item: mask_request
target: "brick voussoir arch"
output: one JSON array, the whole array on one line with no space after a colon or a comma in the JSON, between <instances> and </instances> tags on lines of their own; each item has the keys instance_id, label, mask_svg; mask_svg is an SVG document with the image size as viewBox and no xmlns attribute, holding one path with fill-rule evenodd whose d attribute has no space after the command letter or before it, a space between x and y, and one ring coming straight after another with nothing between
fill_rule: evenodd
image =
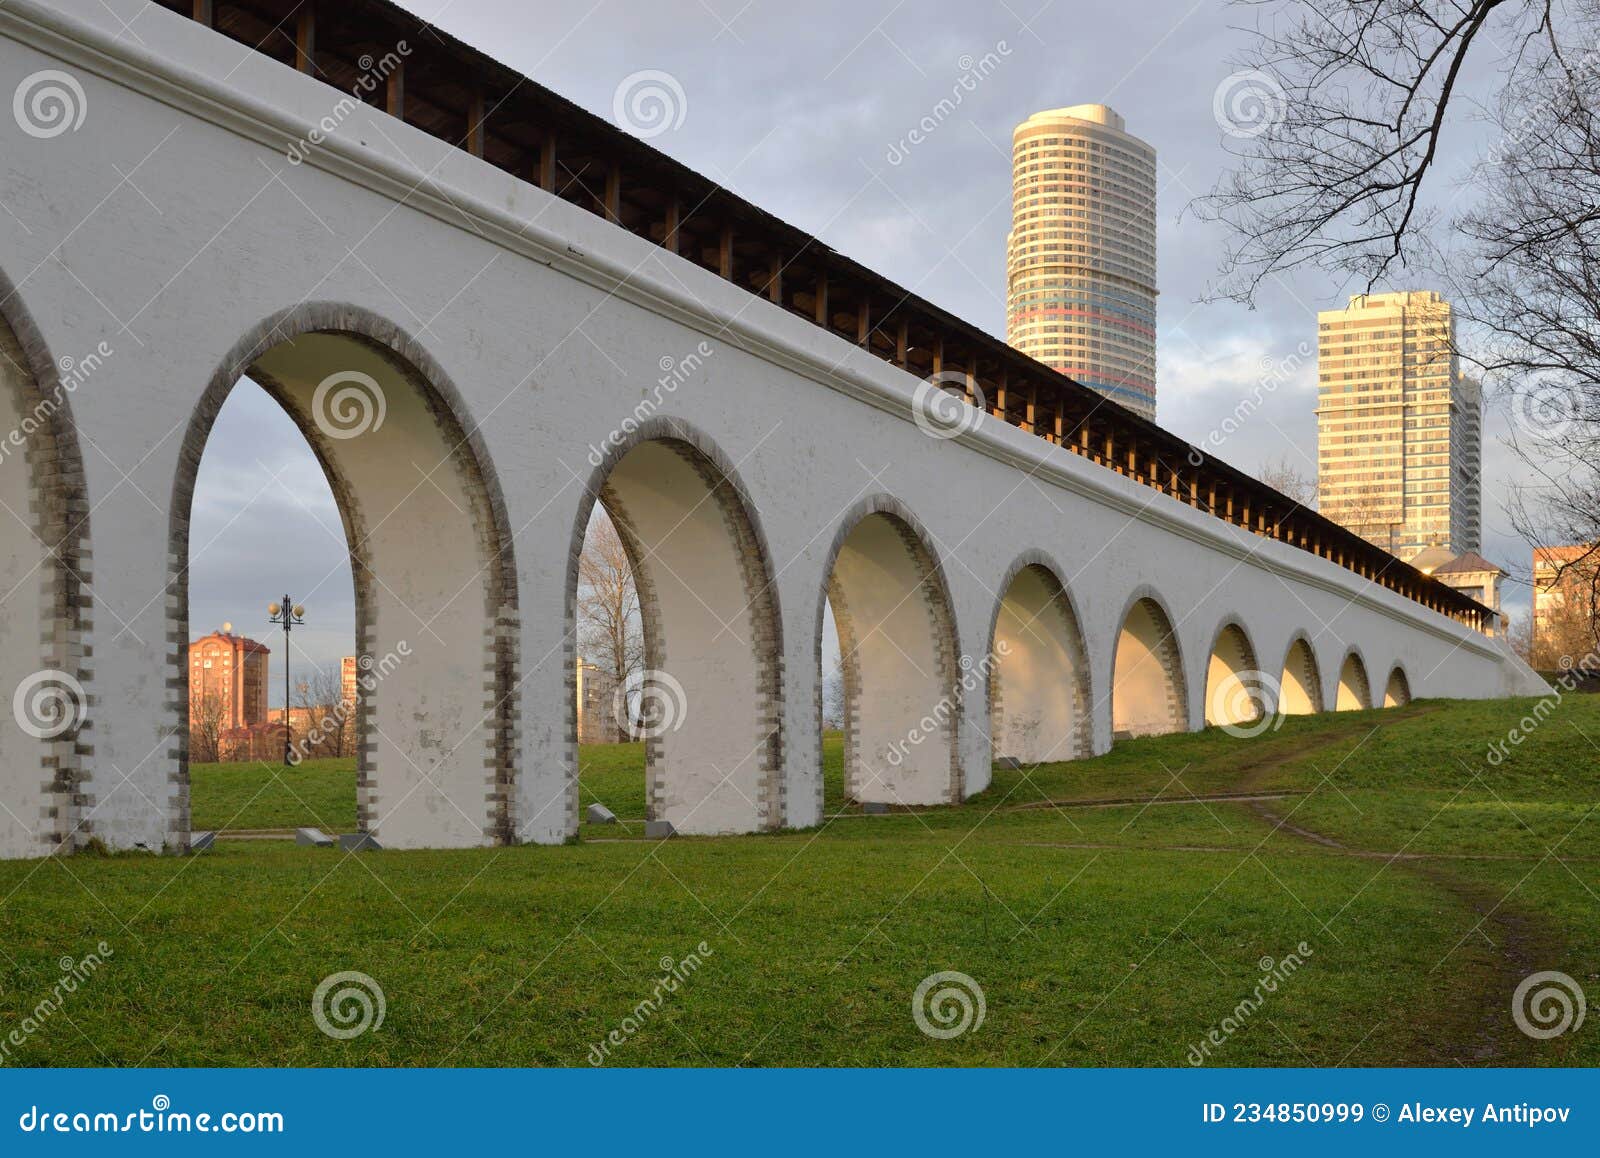
<instances>
[{"instance_id":1,"label":"brick voussoir arch","mask_svg":"<svg viewBox=\"0 0 1600 1158\"><path fill-rule=\"evenodd\" d=\"M1289 670L1289 665L1298 645L1303 645L1303 654L1307 661L1307 668L1298 674L1304 685L1314 693L1313 712L1320 713L1327 710L1327 697L1321 665L1314 643L1305 629L1295 629L1286 643L1277 676L1281 683L1282 675Z\"/></svg>"},{"instance_id":2,"label":"brick voussoir arch","mask_svg":"<svg viewBox=\"0 0 1600 1158\"><path fill-rule=\"evenodd\" d=\"M25 381L18 412L38 423L35 431L4 432L24 439L23 452L29 479L30 510L21 513L54 563L38 568L42 609L38 655L41 670L58 670L76 680L85 693L74 728L56 739L40 758L41 819L50 821L37 833L41 851L71 850L92 837L96 786L93 776L93 723L97 702L93 679L90 505L77 428L69 398L78 383L65 378L77 364L64 358L58 363L12 280L0 269L0 317L16 347L2 354L19 365Z\"/></svg>"},{"instance_id":3,"label":"brick voussoir arch","mask_svg":"<svg viewBox=\"0 0 1600 1158\"><path fill-rule=\"evenodd\" d=\"M188 758L188 558L190 513L200 462L217 415L236 385L266 353L301 336L319 334L359 341L376 351L419 394L452 451L451 460L475 505L474 518L487 566L484 720L493 722L495 774L489 835L501 844L513 841L516 828L512 813L520 721L518 585L511 528L503 493L487 447L476 424L465 425L469 410L458 386L431 353L404 328L364 307L342 302L304 302L272 314L246 332L222 359L193 408L180 451L169 510L168 617L169 730L179 743L166 754L174 762L177 802L170 824L173 845L186 850L190 825ZM372 579L364 558L365 513L337 467L336 445L292 406L269 375L252 375L282 407L311 447L336 498L350 551L357 596L356 642L359 652L369 638ZM358 708L358 784L363 790L372 783L367 739L368 709ZM372 818L364 791L358 793L360 828L365 831Z\"/></svg>"},{"instance_id":4,"label":"brick voussoir arch","mask_svg":"<svg viewBox=\"0 0 1600 1158\"><path fill-rule=\"evenodd\" d=\"M566 819L569 833L577 833L579 818L576 621L582 550L595 504L602 503L618 530L637 591L644 630L647 668L662 670L668 666L662 650L660 612L639 529L634 527L622 499L609 484L614 470L630 452L647 443L659 443L674 449L697 473L720 506L725 525L741 561L746 598L754 628L760 707L753 743L760 754L762 828L781 829L787 815L783 721L784 674L781 607L770 547L755 503L734 462L710 436L683 418L659 414L628 424L628 429L604 439L605 452L584 483L569 543L565 578L563 658L565 676L562 708L569 775L566 788ZM652 778L647 797L654 807L664 787L655 780L661 738L646 737L647 772Z\"/></svg>"},{"instance_id":5,"label":"brick voussoir arch","mask_svg":"<svg viewBox=\"0 0 1600 1158\"><path fill-rule=\"evenodd\" d=\"M1105 705L1113 730L1115 722L1115 695L1117 654L1122 632L1132 611L1142 602L1148 600L1159 610L1168 630L1162 645L1163 662L1175 685L1174 692L1175 701L1173 715L1180 731L1191 730L1193 724L1189 701L1189 676L1184 664L1184 654L1175 619L1166 598L1152 584L1140 583L1132 589L1113 624L1106 684Z\"/></svg>"},{"instance_id":6,"label":"brick voussoir arch","mask_svg":"<svg viewBox=\"0 0 1600 1158\"><path fill-rule=\"evenodd\" d=\"M1078 670L1077 686L1074 690L1075 734L1072 750L1063 754L1064 759L1085 758L1093 754L1093 722L1092 713L1094 680L1093 667L1083 626L1084 621L1075 596L1063 577L1065 572L1049 552L1036 548L1027 548L1017 556L1002 575L989 620L986 642L992 657L1000 617L1006 598L1018 576L1029 567L1037 568L1049 575L1070 616ZM991 721L1000 703L992 669L987 693Z\"/></svg>"},{"instance_id":7,"label":"brick voussoir arch","mask_svg":"<svg viewBox=\"0 0 1600 1158\"><path fill-rule=\"evenodd\" d=\"M964 709L961 681L960 633L955 618L954 604L943 563L925 526L905 503L891 494L881 492L859 499L838 518L836 531L826 553L814 622L814 698L816 714L818 764L815 782L816 803L819 816L823 808L822 745L822 635L830 597L834 600L846 684L845 759L846 790L849 794L854 733L852 718L861 673L852 663L846 639L849 611L840 590L830 590L839 554L856 527L871 515L886 515L894 521L909 552L926 562L927 574L920 585L938 655L940 682L952 697L954 708L944 729L950 752L949 800L957 804L964 798L964 777L961 762L960 728Z\"/></svg>"},{"instance_id":8,"label":"brick voussoir arch","mask_svg":"<svg viewBox=\"0 0 1600 1158\"><path fill-rule=\"evenodd\" d=\"M1370 709L1376 706L1373 701L1373 697L1371 669L1362 650L1359 645L1351 644L1342 652L1337 666L1333 673L1334 685L1333 705L1336 710L1338 706L1338 692L1343 683L1343 676L1346 665L1352 658L1356 661L1362 685L1361 709Z\"/></svg>"}]
</instances>

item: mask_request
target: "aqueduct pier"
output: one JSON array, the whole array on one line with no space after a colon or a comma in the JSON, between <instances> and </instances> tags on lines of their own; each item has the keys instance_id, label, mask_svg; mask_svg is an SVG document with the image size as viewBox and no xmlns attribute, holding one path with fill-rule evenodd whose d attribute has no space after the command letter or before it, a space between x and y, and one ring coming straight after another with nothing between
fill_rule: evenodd
<instances>
[{"instance_id":1,"label":"aqueduct pier","mask_svg":"<svg viewBox=\"0 0 1600 1158\"><path fill-rule=\"evenodd\" d=\"M1415 696L1483 697L1541 691L1476 605L1232 469L1052 373L540 88L382 3L12 1L0 9L0 73L14 89L13 118L0 118L0 428L1 679L15 710L0 732L0 856L33 856L98 839L113 847L185 849L189 840L187 734L189 513L197 467L217 410L243 375L263 384L309 439L338 498L355 573L359 653L375 677L360 706L359 816L386 848L564 840L577 830L574 633L578 553L593 504L603 503L623 534L640 588L649 664L671 720L647 741L652 814L689 833L752 831L819 821L822 619L831 605L845 656L847 788L861 802L938 804L983 790L995 756L1042 762L1104 752L1118 737L1247 722L1256 713L1379 707Z\"/></svg>"}]
</instances>

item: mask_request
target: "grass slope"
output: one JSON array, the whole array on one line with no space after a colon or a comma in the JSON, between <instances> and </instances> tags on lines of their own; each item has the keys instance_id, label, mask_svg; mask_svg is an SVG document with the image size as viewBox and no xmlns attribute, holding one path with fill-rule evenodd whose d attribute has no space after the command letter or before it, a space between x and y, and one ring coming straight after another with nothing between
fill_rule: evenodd
<instances>
[{"instance_id":1,"label":"grass slope","mask_svg":"<svg viewBox=\"0 0 1600 1158\"><path fill-rule=\"evenodd\" d=\"M604 800L626 823L584 827L576 846L348 855L272 841L221 841L212 854L185 860L129 855L0 863L0 1026L21 1025L60 976L59 958L80 959L103 939L113 951L108 963L3 1059L10 1064L588 1064L593 1045L638 1020L607 1064L1095 1064L1178 1065L1253 992L1265 966L1307 945L1304 964L1212 1050L1207 1064L1600 1064L1600 1037L1593 1026L1543 1042L1519 1034L1510 1018L1511 989L1528 972L1555 968L1600 993L1600 942L1589 934L1600 906L1600 697L1570 697L1499 765L1486 757L1533 702L1417 703L1403 710L1297 718L1254 740L1213 732L1132 741L1097 759L996 772L992 788L959 807L865 819L840 798L838 738L826 744L828 822L816 830L735 838L644 841L642 751L632 744L584 749L581 801ZM353 770L334 761L300 768L195 767L195 827L353 829ZM318 1032L309 1010L319 980L344 969L371 974L387 998L382 1028L344 1042ZM983 1025L949 1041L920 1033L910 1010L917 983L943 969L970 974L987 1000ZM654 1010L639 1011L661 973L705 944L702 967Z\"/></svg>"}]
</instances>

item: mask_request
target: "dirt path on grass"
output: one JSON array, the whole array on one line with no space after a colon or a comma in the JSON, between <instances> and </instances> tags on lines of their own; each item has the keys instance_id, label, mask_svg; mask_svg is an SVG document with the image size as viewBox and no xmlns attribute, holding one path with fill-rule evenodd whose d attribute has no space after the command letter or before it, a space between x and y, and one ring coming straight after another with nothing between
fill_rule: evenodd
<instances>
[{"instance_id":1,"label":"dirt path on grass","mask_svg":"<svg viewBox=\"0 0 1600 1158\"><path fill-rule=\"evenodd\" d=\"M1441 947L1442 958L1433 971L1435 1001L1412 1016L1412 1046L1403 1057L1384 1060L1409 1065L1515 1065L1531 1059L1533 1041L1518 1030L1511 1016L1511 999L1517 984L1559 953L1561 937L1542 915L1509 903L1488 886L1464 878L1448 869L1446 861L1516 859L1490 855L1385 853L1351 847L1337 838L1294 822L1295 809L1259 794L1242 801L1249 812L1275 832L1286 833L1324 853L1382 861L1379 873L1392 868L1421 878L1478 918L1455 947ZM1298 752L1286 758L1274 757L1244 766L1235 790L1248 794L1269 771L1307 753ZM1423 706L1389 718L1377 728L1425 715L1434 709Z\"/></svg>"}]
</instances>

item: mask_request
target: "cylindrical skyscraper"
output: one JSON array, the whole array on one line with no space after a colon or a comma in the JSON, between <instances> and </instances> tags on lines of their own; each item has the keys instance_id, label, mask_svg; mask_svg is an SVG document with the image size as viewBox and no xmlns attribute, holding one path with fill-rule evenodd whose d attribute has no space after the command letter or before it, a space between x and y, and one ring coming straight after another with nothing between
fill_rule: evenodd
<instances>
[{"instance_id":1,"label":"cylindrical skyscraper","mask_svg":"<svg viewBox=\"0 0 1600 1158\"><path fill-rule=\"evenodd\" d=\"M1013 222L1007 254L1007 340L1010 345L1142 415L1156 417L1156 156L1153 147L1126 132L1123 118L1105 105L1088 104L1038 112L1016 127L1013 137Z\"/></svg>"}]
</instances>

